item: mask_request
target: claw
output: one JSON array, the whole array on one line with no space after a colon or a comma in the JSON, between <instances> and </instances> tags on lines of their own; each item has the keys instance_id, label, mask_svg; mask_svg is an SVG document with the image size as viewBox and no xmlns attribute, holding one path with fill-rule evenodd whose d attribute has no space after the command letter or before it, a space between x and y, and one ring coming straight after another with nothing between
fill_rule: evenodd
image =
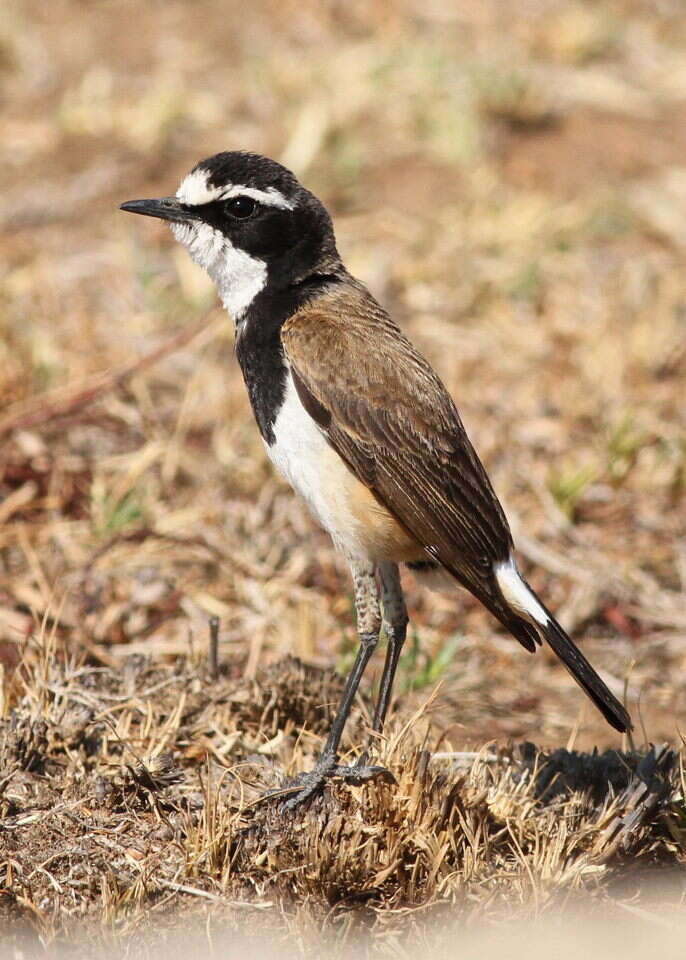
<instances>
[{"instance_id":1,"label":"claw","mask_svg":"<svg viewBox=\"0 0 686 960\"><path fill-rule=\"evenodd\" d=\"M351 785L358 786L377 778L383 782L395 784L396 780L392 773L384 767L369 765L365 763L348 766L338 764L335 757L322 757L311 771L304 773L287 783L280 789L269 791L263 798L282 796L292 791L294 793L280 805L280 813L292 810L317 793L322 789L327 779L338 778Z\"/></svg>"},{"instance_id":2,"label":"claw","mask_svg":"<svg viewBox=\"0 0 686 960\"><path fill-rule=\"evenodd\" d=\"M359 785L373 779L379 778L382 782L396 784L397 782L393 774L387 769L381 766L355 763L357 764L350 766L343 766L337 765L331 775L342 778L345 782L354 785Z\"/></svg>"}]
</instances>

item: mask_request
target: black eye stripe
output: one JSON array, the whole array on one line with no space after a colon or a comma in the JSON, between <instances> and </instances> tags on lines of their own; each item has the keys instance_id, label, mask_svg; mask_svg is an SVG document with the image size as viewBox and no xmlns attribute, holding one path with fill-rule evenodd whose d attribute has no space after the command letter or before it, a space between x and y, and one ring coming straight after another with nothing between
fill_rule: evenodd
<instances>
[{"instance_id":1,"label":"black eye stripe","mask_svg":"<svg viewBox=\"0 0 686 960\"><path fill-rule=\"evenodd\" d=\"M246 195L239 195L229 199L224 202L224 211L233 218L241 220L246 219L254 215L259 206L258 202L253 198Z\"/></svg>"}]
</instances>

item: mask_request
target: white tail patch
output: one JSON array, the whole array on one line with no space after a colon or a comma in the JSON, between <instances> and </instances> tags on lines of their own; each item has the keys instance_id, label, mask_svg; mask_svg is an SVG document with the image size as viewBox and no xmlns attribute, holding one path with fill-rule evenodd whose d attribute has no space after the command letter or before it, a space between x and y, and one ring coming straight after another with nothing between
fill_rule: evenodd
<instances>
[{"instance_id":1,"label":"white tail patch","mask_svg":"<svg viewBox=\"0 0 686 960\"><path fill-rule=\"evenodd\" d=\"M498 586L505 599L516 611L535 624L544 625L549 622L549 617L530 589L523 580L517 569L514 559L512 557L507 561L495 565L495 575Z\"/></svg>"}]
</instances>

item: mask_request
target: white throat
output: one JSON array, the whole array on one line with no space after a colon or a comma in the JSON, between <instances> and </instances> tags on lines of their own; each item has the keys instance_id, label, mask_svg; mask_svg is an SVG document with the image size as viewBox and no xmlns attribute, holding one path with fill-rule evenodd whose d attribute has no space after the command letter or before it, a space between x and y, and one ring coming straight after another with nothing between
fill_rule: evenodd
<instances>
[{"instance_id":1,"label":"white throat","mask_svg":"<svg viewBox=\"0 0 686 960\"><path fill-rule=\"evenodd\" d=\"M186 223L174 223L170 225L175 238L187 248L192 259L205 269L215 283L224 306L237 323L255 298L265 286L267 279L267 268L265 262L253 257L233 245L222 232L201 221L191 221Z\"/></svg>"}]
</instances>

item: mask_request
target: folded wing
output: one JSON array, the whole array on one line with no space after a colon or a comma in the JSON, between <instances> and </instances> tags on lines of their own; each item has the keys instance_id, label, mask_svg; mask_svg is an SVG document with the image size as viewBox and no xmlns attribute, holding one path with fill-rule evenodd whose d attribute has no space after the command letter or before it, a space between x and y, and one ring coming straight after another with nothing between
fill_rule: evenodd
<instances>
[{"instance_id":1,"label":"folded wing","mask_svg":"<svg viewBox=\"0 0 686 960\"><path fill-rule=\"evenodd\" d=\"M528 649L533 650L539 633L505 602L493 572L512 555L512 540L507 521L486 473L469 440L452 399L437 375L366 290L346 285L342 293L334 286L329 294L289 318L282 331L282 341L301 402L360 481L367 485L378 499L423 546L428 556L437 560L479 599Z\"/></svg>"}]
</instances>

